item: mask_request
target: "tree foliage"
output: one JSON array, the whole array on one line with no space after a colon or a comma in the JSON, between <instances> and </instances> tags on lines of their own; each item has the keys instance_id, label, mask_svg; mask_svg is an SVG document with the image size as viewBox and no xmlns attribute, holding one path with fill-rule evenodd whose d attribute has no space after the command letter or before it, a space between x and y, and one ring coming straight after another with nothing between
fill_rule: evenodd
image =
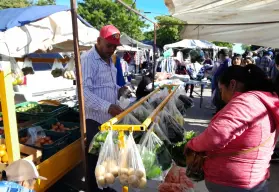
<instances>
[{"instance_id":1,"label":"tree foliage","mask_svg":"<svg viewBox=\"0 0 279 192\"><path fill-rule=\"evenodd\" d=\"M154 19L156 19L159 26L159 29L157 29L157 40L156 44L160 47L162 47L167 44L173 43L181 40L180 36L180 32L183 28L183 22L180 20L170 16L159 16ZM145 39L148 40L153 40L154 38L154 30L147 32L145 32Z\"/></svg>"},{"instance_id":2,"label":"tree foliage","mask_svg":"<svg viewBox=\"0 0 279 192\"><path fill-rule=\"evenodd\" d=\"M101 27L108 24L112 24L117 27L120 31L125 33L129 36L138 40L142 40L144 36L141 29L147 26L143 20L139 16L132 12L128 10L118 3L117 3L112 0L85 0L78 3L78 13L93 26L98 29L101 29ZM134 8L136 8L133 0L125 0L124 2Z\"/></svg>"},{"instance_id":3,"label":"tree foliage","mask_svg":"<svg viewBox=\"0 0 279 192\"><path fill-rule=\"evenodd\" d=\"M242 50L247 51L251 51L251 45L247 45L243 44L241 46Z\"/></svg>"},{"instance_id":4,"label":"tree foliage","mask_svg":"<svg viewBox=\"0 0 279 192\"><path fill-rule=\"evenodd\" d=\"M211 42L214 43L216 46L223 47L233 48L234 44L232 43L224 42L216 41Z\"/></svg>"},{"instance_id":5,"label":"tree foliage","mask_svg":"<svg viewBox=\"0 0 279 192\"><path fill-rule=\"evenodd\" d=\"M26 7L34 5L54 5L56 4L56 0L0 0L0 10L2 9L13 8L17 8Z\"/></svg>"}]
</instances>

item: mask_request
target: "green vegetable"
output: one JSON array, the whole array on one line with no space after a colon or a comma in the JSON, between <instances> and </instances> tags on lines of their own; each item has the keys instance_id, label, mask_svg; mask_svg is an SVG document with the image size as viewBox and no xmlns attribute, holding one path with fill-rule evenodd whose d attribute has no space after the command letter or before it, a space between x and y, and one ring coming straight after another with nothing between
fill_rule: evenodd
<instances>
[{"instance_id":1,"label":"green vegetable","mask_svg":"<svg viewBox=\"0 0 279 192\"><path fill-rule=\"evenodd\" d=\"M158 166L155 165L150 168L152 169L147 170L147 174L146 175L148 179L156 178L160 177L162 173L162 169Z\"/></svg>"},{"instance_id":2,"label":"green vegetable","mask_svg":"<svg viewBox=\"0 0 279 192\"><path fill-rule=\"evenodd\" d=\"M145 169L147 170L151 169L151 168L154 164L156 160L156 154L148 150L144 147L143 148L141 154L141 155Z\"/></svg>"}]
</instances>

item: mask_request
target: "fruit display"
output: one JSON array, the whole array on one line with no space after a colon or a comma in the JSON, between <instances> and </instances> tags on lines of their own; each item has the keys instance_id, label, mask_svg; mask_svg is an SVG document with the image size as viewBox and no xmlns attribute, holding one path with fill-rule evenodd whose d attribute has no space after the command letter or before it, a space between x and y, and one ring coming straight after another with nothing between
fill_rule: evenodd
<instances>
[{"instance_id":1,"label":"fruit display","mask_svg":"<svg viewBox=\"0 0 279 192\"><path fill-rule=\"evenodd\" d=\"M22 71L24 75L25 76L29 74L32 74L30 75L34 74L34 70L33 67L25 67L21 69L23 70Z\"/></svg>"},{"instance_id":2,"label":"fruit display","mask_svg":"<svg viewBox=\"0 0 279 192\"><path fill-rule=\"evenodd\" d=\"M0 162L3 163L8 163L8 155L6 149L6 145L4 144L0 144Z\"/></svg>"},{"instance_id":3,"label":"fruit display","mask_svg":"<svg viewBox=\"0 0 279 192\"><path fill-rule=\"evenodd\" d=\"M70 71L66 70L65 72L64 70L63 77L70 80L75 80L75 75L74 71Z\"/></svg>"},{"instance_id":4,"label":"fruit display","mask_svg":"<svg viewBox=\"0 0 279 192\"><path fill-rule=\"evenodd\" d=\"M41 110L39 106L38 108L38 104L34 103L32 103L25 105L26 106L16 108L16 112L24 112L33 110L37 110L41 112Z\"/></svg>"},{"instance_id":5,"label":"fruit display","mask_svg":"<svg viewBox=\"0 0 279 192\"><path fill-rule=\"evenodd\" d=\"M16 112L27 112L31 114L46 113L50 113L59 108L57 106L47 105L40 105L37 103L28 103L25 105L23 105L16 108Z\"/></svg>"},{"instance_id":6,"label":"fruit display","mask_svg":"<svg viewBox=\"0 0 279 192\"><path fill-rule=\"evenodd\" d=\"M49 145L54 143L53 142L51 138L52 137L45 136L47 137L41 137L37 138L34 145L37 147L41 147L45 145ZM28 137L21 137L20 139L20 143L24 143L23 144L27 143L27 141L31 138L27 136Z\"/></svg>"},{"instance_id":7,"label":"fruit display","mask_svg":"<svg viewBox=\"0 0 279 192\"><path fill-rule=\"evenodd\" d=\"M57 124L53 124L51 129L52 131L61 132L65 132L70 130L70 128L65 127L64 124L63 124L59 122L55 123ZM77 127L72 127L75 128L79 128Z\"/></svg>"},{"instance_id":8,"label":"fruit display","mask_svg":"<svg viewBox=\"0 0 279 192\"><path fill-rule=\"evenodd\" d=\"M55 68L55 69L51 71L51 73L55 79L56 78L62 76L63 76L63 71L65 71L61 68Z\"/></svg>"},{"instance_id":9,"label":"fruit display","mask_svg":"<svg viewBox=\"0 0 279 192\"><path fill-rule=\"evenodd\" d=\"M24 81L24 77L23 74L19 73L20 74L13 73L11 74L12 78L12 83L14 86L17 85L22 85Z\"/></svg>"}]
</instances>

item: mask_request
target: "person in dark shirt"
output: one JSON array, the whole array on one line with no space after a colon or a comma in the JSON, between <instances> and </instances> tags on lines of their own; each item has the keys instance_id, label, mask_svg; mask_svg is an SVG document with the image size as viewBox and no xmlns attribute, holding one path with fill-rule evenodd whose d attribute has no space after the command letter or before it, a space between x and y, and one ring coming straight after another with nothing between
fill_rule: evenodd
<instances>
[{"instance_id":1,"label":"person in dark shirt","mask_svg":"<svg viewBox=\"0 0 279 192\"><path fill-rule=\"evenodd\" d=\"M144 97L150 93L152 92L153 76L153 74L152 73L148 71L146 72L144 71L145 74L144 75L138 86L136 93L137 100L139 100L143 97Z\"/></svg>"}]
</instances>

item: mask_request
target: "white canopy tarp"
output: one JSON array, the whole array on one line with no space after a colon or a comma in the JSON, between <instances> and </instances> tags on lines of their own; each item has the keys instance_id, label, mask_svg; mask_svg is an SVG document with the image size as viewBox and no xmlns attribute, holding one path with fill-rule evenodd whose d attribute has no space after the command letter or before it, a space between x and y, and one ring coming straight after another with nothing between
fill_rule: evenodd
<instances>
[{"instance_id":1,"label":"white canopy tarp","mask_svg":"<svg viewBox=\"0 0 279 192\"><path fill-rule=\"evenodd\" d=\"M137 52L139 50L137 48L129 46L130 45L123 45L125 44L122 45L117 47L117 51L128 51L129 53L129 51L133 52Z\"/></svg>"},{"instance_id":2,"label":"white canopy tarp","mask_svg":"<svg viewBox=\"0 0 279 192\"><path fill-rule=\"evenodd\" d=\"M184 21L188 24L181 33L182 38L195 39L201 39L221 41L267 46L277 48L279 47L279 38L278 34L279 28L279 0L218 0L220 1L212 0L165 0L165 3L169 9L170 13L175 17Z\"/></svg>"},{"instance_id":3,"label":"white canopy tarp","mask_svg":"<svg viewBox=\"0 0 279 192\"><path fill-rule=\"evenodd\" d=\"M12 57L22 57L28 54L36 52L68 52L73 51L73 35L72 28L71 11L61 11L53 14L40 20L25 25L21 27L14 27L3 32L0 32L0 54L5 55ZM97 29L89 27L84 24L79 20L78 21L79 43L81 51L82 50L90 49L96 42L99 35L99 31Z\"/></svg>"},{"instance_id":4,"label":"white canopy tarp","mask_svg":"<svg viewBox=\"0 0 279 192\"><path fill-rule=\"evenodd\" d=\"M192 49L197 48L207 49L216 48L216 45L212 43L205 40L195 40L189 39L185 39L183 40L182 40L178 42L171 44L164 45L164 50L166 50L170 48L177 48L179 47L184 48L188 48Z\"/></svg>"},{"instance_id":5,"label":"white canopy tarp","mask_svg":"<svg viewBox=\"0 0 279 192\"><path fill-rule=\"evenodd\" d=\"M125 45L129 45L131 46L140 48L145 49L150 49L154 48L150 45L145 44L134 39L133 39L127 35L128 34L123 33L120 38L120 40L121 44Z\"/></svg>"}]
</instances>

